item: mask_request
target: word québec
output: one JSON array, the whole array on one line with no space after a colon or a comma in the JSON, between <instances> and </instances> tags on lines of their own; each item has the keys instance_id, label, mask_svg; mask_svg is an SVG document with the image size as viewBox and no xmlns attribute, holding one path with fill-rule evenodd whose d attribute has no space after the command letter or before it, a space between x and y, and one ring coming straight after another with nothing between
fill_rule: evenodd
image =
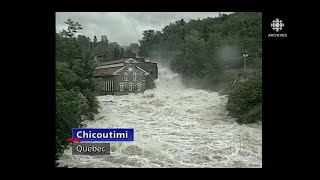
<instances>
[{"instance_id":1,"label":"word qu\u00e9bec","mask_svg":"<svg viewBox=\"0 0 320 180\"><path fill-rule=\"evenodd\" d=\"M83 142L79 143L73 143L72 146L72 155L110 155L110 143L100 143L102 142L96 143L86 142Z\"/></svg>"},{"instance_id":2,"label":"word qu\u00e9bec","mask_svg":"<svg viewBox=\"0 0 320 180\"><path fill-rule=\"evenodd\" d=\"M90 145L87 147L83 146L80 144L76 146L76 150L81 153L84 152L107 152L107 151L106 147L98 147L94 145Z\"/></svg>"}]
</instances>

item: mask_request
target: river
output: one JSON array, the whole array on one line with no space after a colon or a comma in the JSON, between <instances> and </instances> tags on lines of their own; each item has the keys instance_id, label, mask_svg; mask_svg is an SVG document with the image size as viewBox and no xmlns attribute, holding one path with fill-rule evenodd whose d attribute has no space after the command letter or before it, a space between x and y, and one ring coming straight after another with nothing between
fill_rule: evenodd
<instances>
[{"instance_id":1,"label":"river","mask_svg":"<svg viewBox=\"0 0 320 180\"><path fill-rule=\"evenodd\" d=\"M155 81L156 85L155 89L145 91L144 93L119 96L106 95L98 97L101 108L94 121L86 121L87 127L102 128L120 127L127 128L134 128L135 132L135 142L111 143L111 154L102 156L73 156L71 153L71 148L66 150L58 161L60 166L77 167L98 168L113 167L117 168L146 167L167 167L189 168L193 167L200 168L206 167L219 168L249 167L258 168L262 167L262 126L261 122L245 125L240 125L236 123L234 119L229 116L225 108L227 100L227 96L220 96L217 92L213 92L197 89L187 88L183 85L179 74L174 73L168 68L159 66L159 78Z\"/></svg>"}]
</instances>

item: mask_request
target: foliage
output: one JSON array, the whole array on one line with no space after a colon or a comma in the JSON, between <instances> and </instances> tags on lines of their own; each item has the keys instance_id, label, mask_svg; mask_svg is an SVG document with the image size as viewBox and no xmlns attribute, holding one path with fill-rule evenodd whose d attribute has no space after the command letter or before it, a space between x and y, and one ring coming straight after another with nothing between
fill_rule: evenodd
<instances>
[{"instance_id":1,"label":"foliage","mask_svg":"<svg viewBox=\"0 0 320 180\"><path fill-rule=\"evenodd\" d=\"M126 58L134 57L137 55L134 53L129 49L127 50L125 50L123 54L123 57Z\"/></svg>"},{"instance_id":2,"label":"foliage","mask_svg":"<svg viewBox=\"0 0 320 180\"><path fill-rule=\"evenodd\" d=\"M227 106L227 110L229 111L231 116L238 118L238 122L241 123L252 123L262 119L262 104L262 78L261 73L257 73L249 78L247 81L236 85L231 91L229 95Z\"/></svg>"},{"instance_id":3,"label":"foliage","mask_svg":"<svg viewBox=\"0 0 320 180\"><path fill-rule=\"evenodd\" d=\"M64 37L73 38L75 33L77 33L77 31L82 29L81 24L80 26L79 22L75 22L70 19L68 19L67 22L64 23L68 25L68 27L67 31L65 30L62 31L62 34Z\"/></svg>"},{"instance_id":4,"label":"foliage","mask_svg":"<svg viewBox=\"0 0 320 180\"><path fill-rule=\"evenodd\" d=\"M82 29L80 24L69 19L66 23L68 25L68 31L64 31L56 34L56 159L60 156L64 149L68 148L67 138L70 138L72 128L81 127L83 122L83 116L86 116L92 119L94 113L97 113L99 107L96 98L96 93L95 89L96 81L92 73L95 67L94 62L90 60L92 57L92 50L93 44L87 36L79 35L76 39L74 36L78 29ZM103 37L103 41L106 41L106 37Z\"/></svg>"},{"instance_id":5,"label":"foliage","mask_svg":"<svg viewBox=\"0 0 320 180\"><path fill-rule=\"evenodd\" d=\"M262 18L261 13L251 12L245 12L243 13L238 12L228 15L221 15L215 18L209 18L194 20L186 22L182 19L163 27L162 31L147 30L143 32L143 37L140 41L140 49L138 55L148 58L153 51L182 51L183 54L173 57L166 55L164 59L173 59L171 62L171 67L175 72L179 73L186 79L200 79L202 78L209 79L209 84L216 84L224 80L223 71L226 69L237 69L242 68L243 64L241 51L245 49L250 53L247 59L247 66L253 68L261 68L262 26ZM227 54L231 50L235 52L231 54Z\"/></svg>"},{"instance_id":6,"label":"foliage","mask_svg":"<svg viewBox=\"0 0 320 180\"><path fill-rule=\"evenodd\" d=\"M246 82L238 84L232 90L231 86L235 80L239 80L243 71L243 60L242 53L245 49L249 55L246 59L247 68L254 69L261 69L262 29L262 15L258 12L237 12L229 15L221 14L217 18L193 19L187 22L182 19L163 27L162 31L147 30L143 32L143 37L140 41L140 46L139 55L146 57L152 56L154 51L182 51L183 53L173 57L167 54L161 59L171 59L170 64L172 70L182 75L186 84L192 86L203 88L208 88L215 91L228 90L229 94L228 109L231 115L238 118L240 123L250 123L261 119L261 76L257 75Z\"/></svg>"},{"instance_id":7,"label":"foliage","mask_svg":"<svg viewBox=\"0 0 320 180\"><path fill-rule=\"evenodd\" d=\"M71 90L67 90L62 87L59 84L56 90L56 158L60 156L63 150L67 148L69 144L66 140L70 137L72 128L81 127L82 125L81 116L88 108L87 101L86 97L82 94L78 92Z\"/></svg>"}]
</instances>

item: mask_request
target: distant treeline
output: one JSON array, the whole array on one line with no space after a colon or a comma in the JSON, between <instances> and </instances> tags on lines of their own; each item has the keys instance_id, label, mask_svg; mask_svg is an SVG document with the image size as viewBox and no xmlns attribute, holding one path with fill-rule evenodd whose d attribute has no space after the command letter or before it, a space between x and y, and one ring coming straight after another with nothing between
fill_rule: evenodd
<instances>
[{"instance_id":1,"label":"distant treeline","mask_svg":"<svg viewBox=\"0 0 320 180\"><path fill-rule=\"evenodd\" d=\"M255 12L238 12L227 15L221 13L219 17L194 20L186 22L182 19L166 26L161 31L147 30L143 32L143 37L140 41L140 48L139 55L143 57L151 57L153 51L175 51L182 52L182 54L175 56L171 62L171 67L175 72L179 73L184 77L188 79L197 78L205 78L211 81L211 83L216 83L223 80L223 70L230 69L238 69L243 67L242 51L247 51L249 55L247 65L250 68L261 68L262 38L262 17L261 13Z\"/></svg>"},{"instance_id":2,"label":"distant treeline","mask_svg":"<svg viewBox=\"0 0 320 180\"><path fill-rule=\"evenodd\" d=\"M129 57L135 57L139 49L139 45L135 43L131 43L128 47L121 46L116 42L110 42L105 35L102 35L100 40L98 41L95 35L93 40L92 40L84 35L80 35L72 38L72 42L65 42L64 39L66 31L61 32L56 34L56 41L61 46L57 46L57 60L66 60L69 58L82 58L93 59L95 56L99 61L103 61L114 60ZM69 51L63 50L65 47L69 47L72 46Z\"/></svg>"}]
</instances>

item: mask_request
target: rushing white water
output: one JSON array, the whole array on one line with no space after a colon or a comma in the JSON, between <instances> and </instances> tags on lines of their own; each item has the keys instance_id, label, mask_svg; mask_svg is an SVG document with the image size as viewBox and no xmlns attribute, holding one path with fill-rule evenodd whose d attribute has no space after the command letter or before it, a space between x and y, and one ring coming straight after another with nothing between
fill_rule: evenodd
<instances>
[{"instance_id":1,"label":"rushing white water","mask_svg":"<svg viewBox=\"0 0 320 180\"><path fill-rule=\"evenodd\" d=\"M121 96L112 96L110 95L98 97L101 105L100 113L96 116L94 121L87 121L87 127L93 127L106 128L113 127L134 128L135 132L135 142L111 143L111 155L97 156L77 156L71 154L71 148L65 151L59 161L60 166L77 167L262 167L262 132L261 123L257 123L248 125L238 125L235 120L228 116L225 107L227 100L227 96L220 96L215 92L209 92L197 89L192 89L184 87L178 74L174 74L167 68L163 67L159 67L159 77L156 81L156 88L140 94L132 94Z\"/></svg>"}]
</instances>

